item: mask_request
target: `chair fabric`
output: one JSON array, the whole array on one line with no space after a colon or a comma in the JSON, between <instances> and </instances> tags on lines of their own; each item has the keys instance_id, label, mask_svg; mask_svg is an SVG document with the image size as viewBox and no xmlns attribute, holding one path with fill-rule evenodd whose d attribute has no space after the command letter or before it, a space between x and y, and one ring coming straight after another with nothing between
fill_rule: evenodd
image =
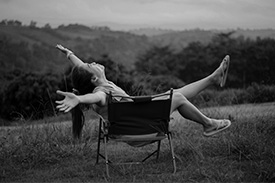
<instances>
[{"instance_id":1,"label":"chair fabric","mask_svg":"<svg viewBox=\"0 0 275 183\"><path fill-rule=\"evenodd\" d=\"M140 162L143 162L156 153L156 159L158 159L160 148L160 141L167 138L169 142L174 172L176 172L176 164L172 142L171 133L169 130L170 112L171 104L173 93L173 88L169 92L163 94L151 96L115 96L110 93L108 100L108 119L104 119L101 115L100 118L98 141L97 158L96 163L98 163L100 156L105 160L107 177L109 174L109 165L113 165L108 158L108 150L107 146L109 141L125 142L126 143L133 146L138 147L157 142L157 149ZM104 156L100 151L100 145L103 140L105 153ZM121 98L118 102L117 98Z\"/></svg>"}]
</instances>

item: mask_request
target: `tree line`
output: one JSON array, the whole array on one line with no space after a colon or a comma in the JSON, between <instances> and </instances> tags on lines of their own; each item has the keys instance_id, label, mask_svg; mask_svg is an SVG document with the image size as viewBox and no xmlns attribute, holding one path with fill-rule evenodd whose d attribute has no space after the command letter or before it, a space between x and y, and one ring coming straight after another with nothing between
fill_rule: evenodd
<instances>
[{"instance_id":1,"label":"tree line","mask_svg":"<svg viewBox=\"0 0 275 183\"><path fill-rule=\"evenodd\" d=\"M115 61L106 54L98 58L81 58L87 62L92 60L104 64L106 67L107 77L127 91L130 95L145 95L160 92L186 84L202 78L208 75L216 69L225 55L231 55L231 60L230 71L228 77L227 87L234 88L246 88L253 84L274 85L275 73L274 74L275 62L275 40L269 38L252 40L244 37L232 38L232 33L223 33L215 36L210 43L206 45L199 42L194 42L183 48L179 51L174 50L168 46L153 46L145 52L138 56L134 68L130 70L123 65ZM2 73L0 78L2 85L0 92L0 103L1 107L0 112L2 119L13 120L17 118L35 119L39 119L56 114L54 101L60 98L55 93L58 88L65 91L71 91L70 73L71 67L66 67L65 72L59 73L55 70L45 70L42 72L17 68ZM41 55L49 60L53 59L58 59L51 50L45 51L41 45L30 51L28 43L23 42L17 43L11 43L8 39L0 41L0 58L2 61L19 62L33 60L39 61Z\"/></svg>"},{"instance_id":2,"label":"tree line","mask_svg":"<svg viewBox=\"0 0 275 183\"><path fill-rule=\"evenodd\" d=\"M176 52L168 46L164 47L155 47L147 51L145 54L141 55L136 63L136 68L137 72L148 72L152 75L171 75L187 83L197 80L206 76L211 73L214 69L218 67L225 55L230 55L231 59L230 71L227 86L235 88L244 88L254 83L259 83L269 85L274 84L275 79L275 75L274 71L275 67L275 40L267 38L263 39L258 38L257 40L245 39L244 37L234 38L231 37L232 33L220 34L216 35L209 44L205 45L199 42L195 42L191 43L180 51Z\"/></svg>"}]
</instances>

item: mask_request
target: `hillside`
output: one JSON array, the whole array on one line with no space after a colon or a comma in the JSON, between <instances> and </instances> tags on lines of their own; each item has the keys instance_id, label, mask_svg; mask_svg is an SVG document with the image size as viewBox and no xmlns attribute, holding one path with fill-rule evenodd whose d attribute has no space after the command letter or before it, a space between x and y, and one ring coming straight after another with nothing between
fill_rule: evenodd
<instances>
[{"instance_id":1,"label":"hillside","mask_svg":"<svg viewBox=\"0 0 275 183\"><path fill-rule=\"evenodd\" d=\"M138 29L134 29L129 31L130 33L138 35L144 35L149 37L154 36L161 35L169 33L173 33L177 32L177 31L169 29L165 29L151 28L142 28Z\"/></svg>"},{"instance_id":2,"label":"hillside","mask_svg":"<svg viewBox=\"0 0 275 183\"><path fill-rule=\"evenodd\" d=\"M148 36L152 44L165 46L168 45L177 50L179 50L186 46L191 42L201 42L202 44L206 44L210 42L213 37L214 36L220 33L224 33L233 32L232 37L235 38L242 36L242 37L252 39L254 40L258 38L270 38L275 39L275 30L271 29L253 30L245 29L247 30L241 29L233 30L207 30L197 29L178 31L169 30L165 30L152 28L148 29L141 29L130 31L131 33L139 35L143 35Z\"/></svg>"},{"instance_id":3,"label":"hillside","mask_svg":"<svg viewBox=\"0 0 275 183\"><path fill-rule=\"evenodd\" d=\"M133 34L139 35L143 35L149 37L158 36L162 36L164 37L168 35L174 35L172 34L180 35L180 34L184 35L185 34L187 36L186 34L194 33L196 35L206 32L211 32L215 34L223 32L228 32L232 31L236 32L234 34L235 37L242 36L249 38L254 39L258 37L263 38L269 37L273 39L275 38L275 30L271 29L236 29L218 30L214 30L216 29L210 30L197 29L183 30L176 30L166 29L148 28L142 28L138 29L130 30L129 32Z\"/></svg>"},{"instance_id":4,"label":"hillside","mask_svg":"<svg viewBox=\"0 0 275 183\"><path fill-rule=\"evenodd\" d=\"M62 35L69 37L70 39L63 44L66 45L74 50L76 50L80 53L83 58L87 58L91 57L98 58L104 54L108 54L114 61L125 64L127 66L131 67L135 61L137 55L145 51L150 46L148 38L144 36L135 35L125 32L116 31L112 31L107 28L91 28L83 26L77 25L70 25L66 27L60 27L55 31Z\"/></svg>"},{"instance_id":5,"label":"hillside","mask_svg":"<svg viewBox=\"0 0 275 183\"><path fill-rule=\"evenodd\" d=\"M171 32L159 35L156 35L151 37L151 41L155 44L160 45L164 45L162 46L168 45L177 50L179 50L187 46L189 43L194 42L200 42L204 44L206 44L210 42L212 38L216 33L215 33L212 31L208 31L197 29L192 30L180 31L175 32Z\"/></svg>"},{"instance_id":6,"label":"hillside","mask_svg":"<svg viewBox=\"0 0 275 183\"><path fill-rule=\"evenodd\" d=\"M6 26L0 25L0 47L1 51L0 55L1 71L4 71L15 68L19 68L29 70L49 70L58 70L62 67L64 67L65 62L60 60L65 60L63 55L62 55L54 48L57 43L59 43L71 49L79 56L83 59L86 59L92 57L97 59L106 53L113 61L124 64L127 67L132 67L137 55L145 51L150 45L148 38L144 36L139 36L124 32L112 31L107 28L103 29L97 28L91 28L80 25L76 25L60 26L55 29L41 28L21 26Z\"/></svg>"},{"instance_id":7,"label":"hillside","mask_svg":"<svg viewBox=\"0 0 275 183\"><path fill-rule=\"evenodd\" d=\"M79 56L83 59L93 58L97 59L106 54L114 61L122 64L128 68L133 68L137 57L154 45L161 46L170 46L176 50L180 50L191 42L199 41L205 44L210 42L214 35L224 32L234 31L233 37L241 37L255 39L258 37L263 38L269 37L275 39L275 30L268 29L266 30L227 30L222 31L218 30L203 30L199 29L178 31L157 29L140 29L126 32L110 30L108 27L89 27L77 24L71 24L66 26L62 25L54 29L47 27L41 28L26 26L0 25L0 55L1 73L16 68L32 71L60 71L66 64L64 56L55 50L54 46L59 43L73 50Z\"/></svg>"}]
</instances>

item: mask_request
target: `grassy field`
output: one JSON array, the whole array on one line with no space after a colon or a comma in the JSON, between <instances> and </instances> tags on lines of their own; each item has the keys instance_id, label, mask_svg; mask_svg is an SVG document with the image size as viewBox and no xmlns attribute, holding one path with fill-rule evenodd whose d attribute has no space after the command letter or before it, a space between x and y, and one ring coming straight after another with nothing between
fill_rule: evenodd
<instances>
[{"instance_id":1,"label":"grassy field","mask_svg":"<svg viewBox=\"0 0 275 183\"><path fill-rule=\"evenodd\" d=\"M160 157L158 163L153 159L149 160L143 165L132 165L118 166L116 168L127 174L122 175L111 169L111 178L106 178L105 167L101 159L101 164L95 165L96 154L97 124L94 119L88 119L84 129L82 141L76 141L72 138L70 122L47 123L34 125L22 125L11 127L0 127L0 182L275 182L275 143L274 139L275 133L275 103L266 103L264 104L253 104L219 107L206 108L201 110L209 116L220 118L230 118L232 121L232 125L228 130L210 138L203 137L201 126L182 118L176 113L172 114L171 129L173 136L173 141L177 160L177 172L172 175L172 165L170 159L168 142L166 140L162 145ZM124 144L113 144L110 150L110 154L111 158L118 161L123 160L137 160L148 153L148 152L154 145L146 146L142 148L134 148Z\"/></svg>"}]
</instances>

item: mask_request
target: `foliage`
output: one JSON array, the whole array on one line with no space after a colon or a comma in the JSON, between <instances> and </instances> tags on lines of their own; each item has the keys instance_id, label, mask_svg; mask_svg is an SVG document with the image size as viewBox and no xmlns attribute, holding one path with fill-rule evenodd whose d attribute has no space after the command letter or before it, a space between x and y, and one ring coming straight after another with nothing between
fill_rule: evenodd
<instances>
[{"instance_id":1,"label":"foliage","mask_svg":"<svg viewBox=\"0 0 275 183\"><path fill-rule=\"evenodd\" d=\"M55 49L49 46L35 43L31 44L31 45L24 41L15 42L10 38L4 35L4 36L0 35L0 62L2 66L0 69L1 72L0 79L5 81L4 75L14 70L19 69L26 72L32 72L36 71L41 72L56 72L60 70L61 64L57 61L62 57L57 54ZM62 67L66 66L68 64L62 64Z\"/></svg>"},{"instance_id":2,"label":"foliage","mask_svg":"<svg viewBox=\"0 0 275 183\"><path fill-rule=\"evenodd\" d=\"M60 85L60 76L50 73L44 74L32 73L28 72L24 73L22 71L18 76L14 76L13 80L9 83L3 91L3 97L1 106L1 116L8 119L15 119L19 118L30 119L38 119L55 114L54 102L57 98L55 92Z\"/></svg>"},{"instance_id":3,"label":"foliage","mask_svg":"<svg viewBox=\"0 0 275 183\"><path fill-rule=\"evenodd\" d=\"M0 25L9 26L22 26L22 22L21 22L17 20L9 20L5 19L1 21L0 24Z\"/></svg>"},{"instance_id":4,"label":"foliage","mask_svg":"<svg viewBox=\"0 0 275 183\"><path fill-rule=\"evenodd\" d=\"M188 46L177 52L173 51L168 47L153 47L139 57L136 63L136 70L141 74L145 72L154 75L172 75L187 83L189 83L202 78L210 74L214 69L218 67L225 55L230 55L231 59L230 72L229 71L227 86L238 88L242 87L244 88L254 83L270 85L274 83L275 74L272 70L275 66L275 40L267 38L263 39L258 38L257 40L245 39L243 37L233 38L231 37L232 33L225 34L219 34L215 36L209 44L205 45L199 42L190 43Z\"/></svg>"},{"instance_id":5,"label":"foliage","mask_svg":"<svg viewBox=\"0 0 275 183\"><path fill-rule=\"evenodd\" d=\"M233 88L221 91L219 90L210 89L206 90L201 93L196 97L192 99L191 100L194 104L200 107L218 106L229 105L243 104L252 103L257 103L274 102L275 100L275 86L273 85L265 85L253 83L252 85L244 89L233 89Z\"/></svg>"},{"instance_id":6,"label":"foliage","mask_svg":"<svg viewBox=\"0 0 275 183\"><path fill-rule=\"evenodd\" d=\"M132 95L150 95L165 92L171 89L172 88L177 88L184 85L184 83L179 79L178 78L171 75L155 75L157 76L152 75L142 76L144 75L140 75L135 77L135 80L132 86Z\"/></svg>"},{"instance_id":7,"label":"foliage","mask_svg":"<svg viewBox=\"0 0 275 183\"><path fill-rule=\"evenodd\" d=\"M249 93L251 97L249 101L247 102L254 103L273 102L275 101L275 85L261 85L254 83L246 89L247 93Z\"/></svg>"},{"instance_id":8,"label":"foliage","mask_svg":"<svg viewBox=\"0 0 275 183\"><path fill-rule=\"evenodd\" d=\"M178 72L179 67L174 66L178 64L175 61L173 52L168 46L162 47L160 47L154 46L138 58L138 62L136 62L135 67L137 72L142 73L148 73L151 75L172 75L176 76Z\"/></svg>"}]
</instances>

